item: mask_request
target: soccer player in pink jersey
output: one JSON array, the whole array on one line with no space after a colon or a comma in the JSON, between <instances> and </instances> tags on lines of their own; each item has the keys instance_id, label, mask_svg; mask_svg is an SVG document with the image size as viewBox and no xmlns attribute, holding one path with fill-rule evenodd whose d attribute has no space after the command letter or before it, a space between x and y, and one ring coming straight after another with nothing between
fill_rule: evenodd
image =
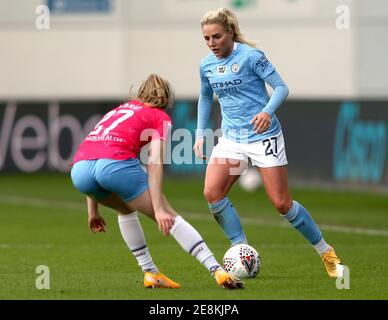
<instances>
[{"instance_id":1,"label":"soccer player in pink jersey","mask_svg":"<svg viewBox=\"0 0 388 320\"><path fill-rule=\"evenodd\" d=\"M210 272L220 286L230 289L243 288L243 283L238 279L226 273L216 260L199 233L192 226L173 210L162 192L163 164L165 145L171 126L171 119L163 110L173 104L173 93L169 83L158 75L152 74L141 84L136 98L108 112L82 142L72 162L71 178L75 187L87 196L88 224L92 232L105 232L106 224L98 209L100 203L117 211L119 227L124 240L135 257L144 274L144 287L149 288L179 288L180 285L159 272L149 252L143 231L137 215L137 210L156 221L164 235L171 234L186 252L197 258ZM142 148L149 144L150 148L146 175L137 156Z\"/></svg>"}]
</instances>

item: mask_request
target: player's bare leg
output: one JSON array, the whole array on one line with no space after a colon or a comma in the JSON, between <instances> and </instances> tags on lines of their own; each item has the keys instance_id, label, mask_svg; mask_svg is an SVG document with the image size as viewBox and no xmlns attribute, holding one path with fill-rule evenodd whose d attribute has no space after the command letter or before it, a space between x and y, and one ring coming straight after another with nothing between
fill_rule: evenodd
<instances>
[{"instance_id":1,"label":"player's bare leg","mask_svg":"<svg viewBox=\"0 0 388 320\"><path fill-rule=\"evenodd\" d=\"M278 166L280 167L260 168L260 172L261 174L264 187L269 198L273 204L280 214L284 215L291 209L292 205L292 199L291 195L289 191L288 182L287 170L286 166Z\"/></svg>"},{"instance_id":2,"label":"player's bare leg","mask_svg":"<svg viewBox=\"0 0 388 320\"><path fill-rule=\"evenodd\" d=\"M239 177L243 171L246 167L246 163L242 161L230 159L212 158L209 162L206 171L204 191L204 195L206 199L210 204L215 203L221 200L226 197L234 183Z\"/></svg>"},{"instance_id":3,"label":"player's bare leg","mask_svg":"<svg viewBox=\"0 0 388 320\"><path fill-rule=\"evenodd\" d=\"M207 201L210 209L214 217L223 230L225 234L233 245L240 243L248 243L241 224L239 216L236 210L228 198L227 195L233 185L247 166L245 162L239 160L216 158L212 158L207 167L205 180L204 195Z\"/></svg>"}]
</instances>

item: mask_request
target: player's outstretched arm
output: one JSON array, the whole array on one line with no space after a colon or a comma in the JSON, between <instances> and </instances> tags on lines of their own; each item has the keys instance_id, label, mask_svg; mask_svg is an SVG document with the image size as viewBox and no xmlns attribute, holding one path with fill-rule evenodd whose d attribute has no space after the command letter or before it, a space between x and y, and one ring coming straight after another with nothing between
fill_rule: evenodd
<instances>
[{"instance_id":1,"label":"player's outstretched arm","mask_svg":"<svg viewBox=\"0 0 388 320\"><path fill-rule=\"evenodd\" d=\"M156 221L157 221L160 230L161 230L166 237L169 233L169 231L174 223L174 215L172 215L166 207L162 192L163 174L163 163L165 146L165 142L157 139L158 140L152 140L150 144L150 149L148 161L148 176L149 190Z\"/></svg>"}]
</instances>

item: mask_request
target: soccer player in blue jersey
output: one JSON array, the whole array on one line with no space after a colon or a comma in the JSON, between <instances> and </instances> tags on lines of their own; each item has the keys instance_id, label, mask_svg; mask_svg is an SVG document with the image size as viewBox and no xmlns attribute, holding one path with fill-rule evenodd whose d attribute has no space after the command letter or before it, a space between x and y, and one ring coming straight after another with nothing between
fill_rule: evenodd
<instances>
[{"instance_id":1,"label":"soccer player in blue jersey","mask_svg":"<svg viewBox=\"0 0 388 320\"><path fill-rule=\"evenodd\" d=\"M194 147L196 156L203 159L204 131L210 116L213 100L213 94L217 95L221 108L222 122L221 126L222 134L212 152L206 173L204 191L204 195L215 218L233 245L247 242L236 208L232 205L227 196L230 189L242 172L236 170L250 159L252 163L260 172L267 195L281 215L287 221L309 241L320 255L330 277L342 277L343 267L333 248L325 242L321 232L309 213L301 204L291 198L288 186L286 151L281 126L275 114L276 110L285 100L288 95L288 88L272 64L268 60L263 52L255 48L255 43L245 38L241 33L236 15L230 9L221 8L206 13L201 21L203 37L211 52L201 60L200 67L201 90L198 105L197 137ZM271 98L267 93L265 82L274 89Z\"/></svg>"}]
</instances>

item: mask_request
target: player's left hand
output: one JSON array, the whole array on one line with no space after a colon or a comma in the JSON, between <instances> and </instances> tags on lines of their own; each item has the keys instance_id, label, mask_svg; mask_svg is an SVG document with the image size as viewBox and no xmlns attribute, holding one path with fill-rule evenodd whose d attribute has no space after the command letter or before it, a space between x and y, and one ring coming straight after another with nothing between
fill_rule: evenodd
<instances>
[{"instance_id":1,"label":"player's left hand","mask_svg":"<svg viewBox=\"0 0 388 320\"><path fill-rule=\"evenodd\" d=\"M253 124L253 130L258 134L260 134L266 131L267 131L271 124L271 117L268 113L264 112L261 112L256 115L253 118L250 123L252 126Z\"/></svg>"}]
</instances>

